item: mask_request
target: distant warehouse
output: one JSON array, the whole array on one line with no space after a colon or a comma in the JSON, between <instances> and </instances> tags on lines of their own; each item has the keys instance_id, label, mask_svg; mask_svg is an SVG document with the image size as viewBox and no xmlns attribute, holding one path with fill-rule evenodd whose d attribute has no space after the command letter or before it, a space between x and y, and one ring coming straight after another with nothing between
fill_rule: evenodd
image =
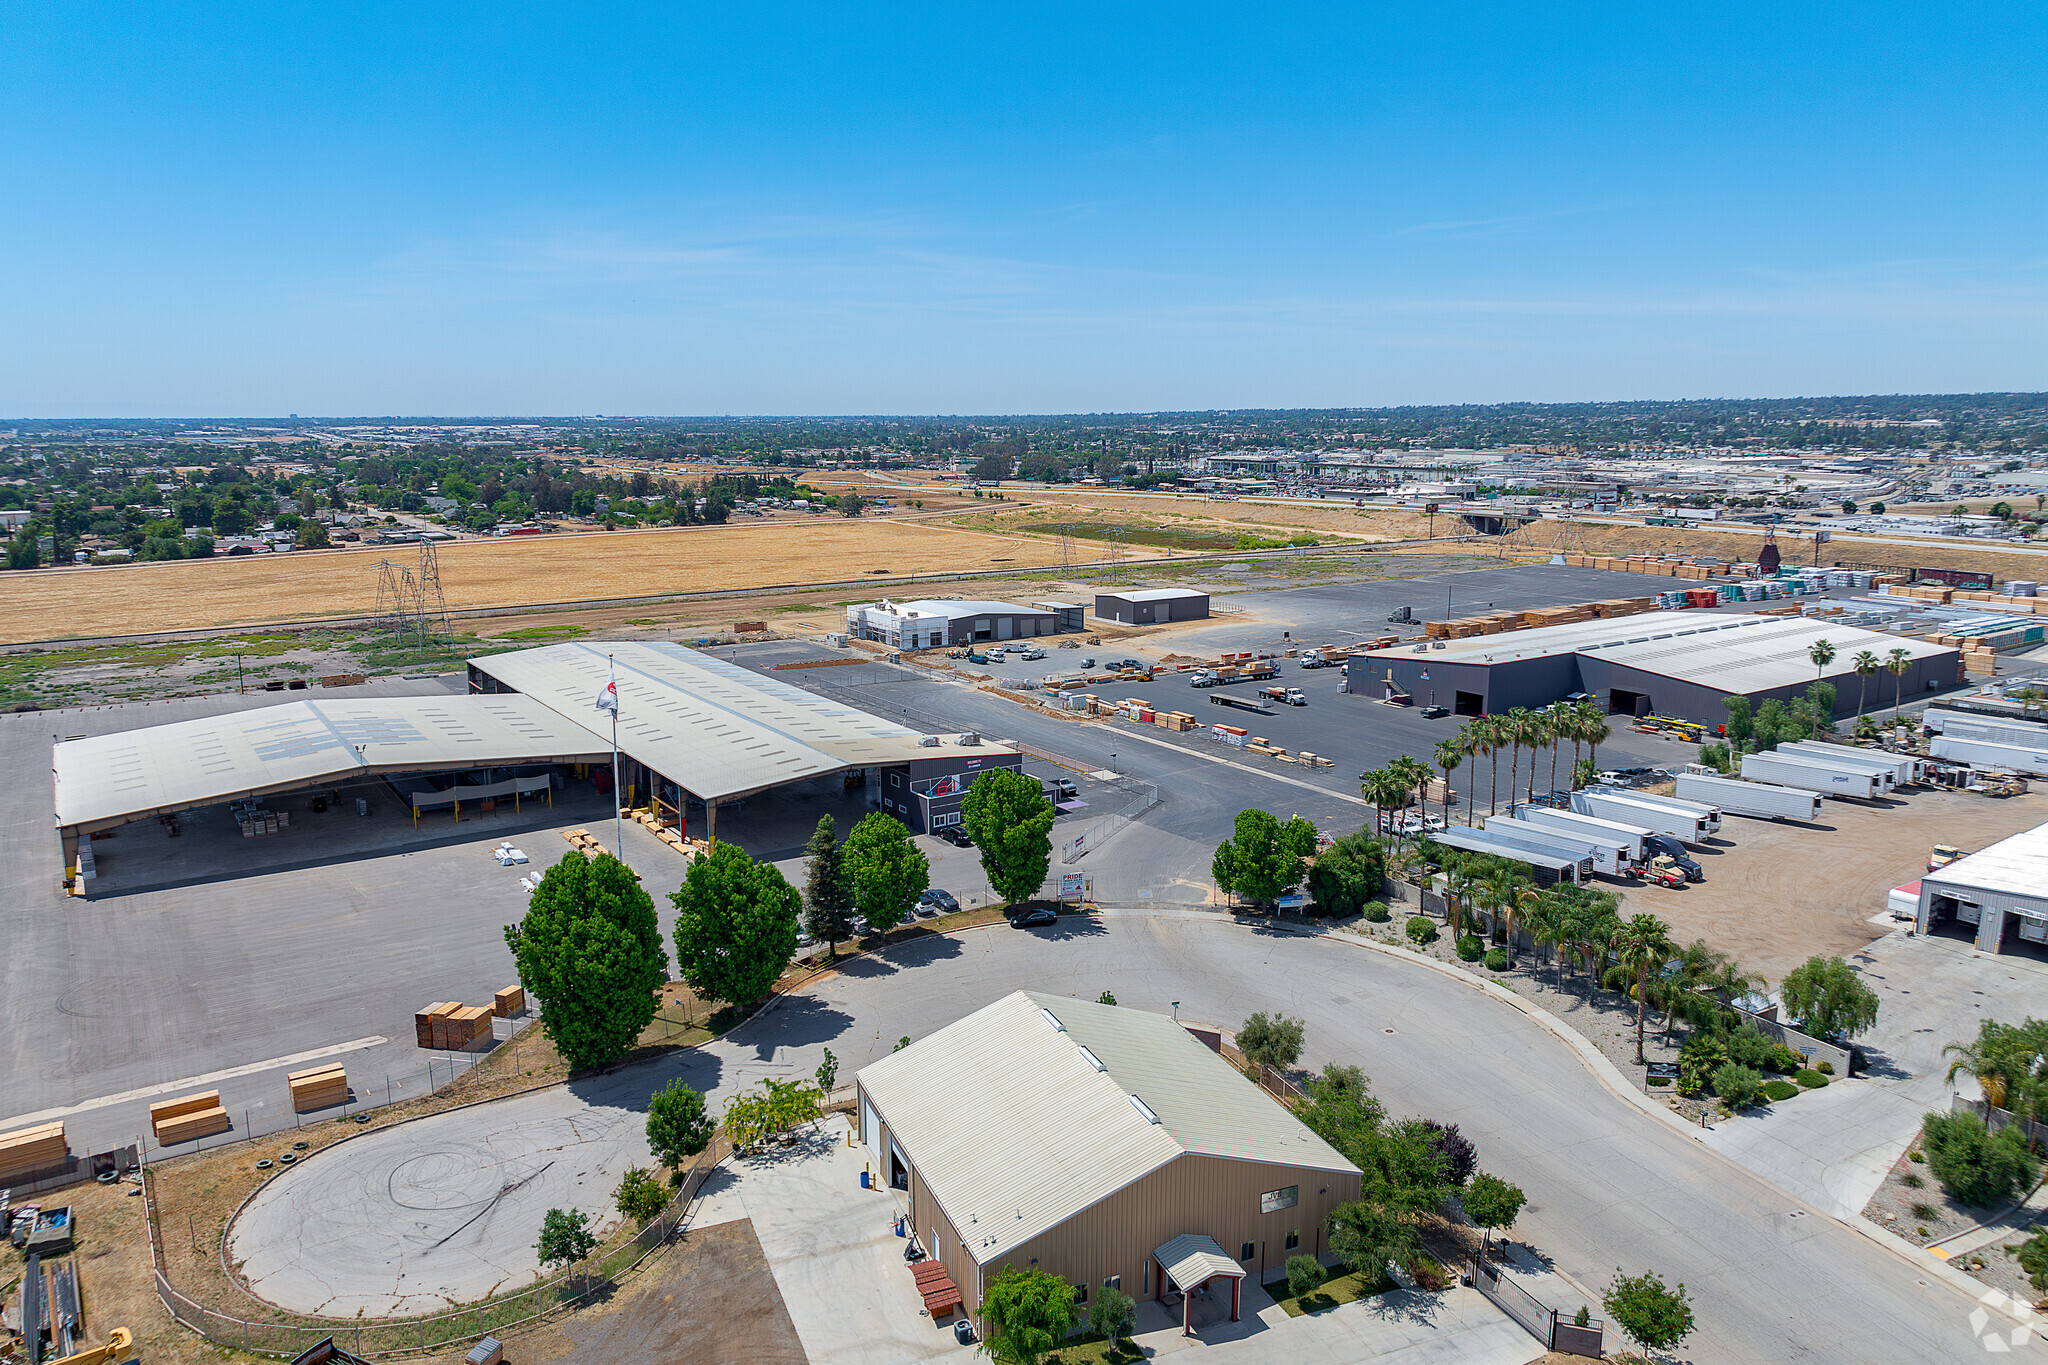
<instances>
[{"instance_id":1,"label":"distant warehouse","mask_svg":"<svg viewBox=\"0 0 2048 1365\"><path fill-rule=\"evenodd\" d=\"M1094 615L1097 619L1125 624L1149 624L1206 619L1210 616L1210 601L1208 593L1182 588L1138 589L1095 595Z\"/></svg>"},{"instance_id":2,"label":"distant warehouse","mask_svg":"<svg viewBox=\"0 0 2048 1365\"><path fill-rule=\"evenodd\" d=\"M1867 706L1891 702L1894 694L1915 699L1962 684L1962 660L1957 649L1805 617L1663 611L1445 640L1354 656L1347 677L1347 690L1379 697L1391 688L1462 715L1499 714L1516 707L1538 708L1580 693L1590 696L1611 714L1674 716L1714 726L1726 723L1725 698L1741 695L1755 703L1798 696L1819 677L1836 686L1836 716L1853 715L1861 697ZM1854 673L1854 658L1866 649L1882 661L1895 648L1906 652L1907 670L1897 678L1885 668L1866 680ZM1834 648L1831 662L1817 669L1809 652L1823 638Z\"/></svg>"},{"instance_id":3,"label":"distant warehouse","mask_svg":"<svg viewBox=\"0 0 2048 1365\"><path fill-rule=\"evenodd\" d=\"M1055 634L1061 627L1061 614L1050 604L1026 606L996 601L933 599L899 602L885 599L868 605L849 606L846 611L847 633L853 637L883 643L897 649L922 649L968 645L983 642L1019 639Z\"/></svg>"}]
</instances>

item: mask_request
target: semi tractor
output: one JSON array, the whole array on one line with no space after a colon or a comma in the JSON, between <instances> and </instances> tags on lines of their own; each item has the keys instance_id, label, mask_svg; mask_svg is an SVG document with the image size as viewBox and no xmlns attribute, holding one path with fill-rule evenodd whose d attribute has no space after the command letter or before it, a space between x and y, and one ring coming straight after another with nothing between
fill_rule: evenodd
<instances>
[{"instance_id":1,"label":"semi tractor","mask_svg":"<svg viewBox=\"0 0 2048 1365\"><path fill-rule=\"evenodd\" d=\"M1561 857L1590 857L1595 871L1611 876L1624 876L1635 862L1629 855L1630 841L1610 836L1600 836L1556 830L1514 819L1492 818L1483 827L1486 834L1500 842Z\"/></svg>"},{"instance_id":2,"label":"semi tractor","mask_svg":"<svg viewBox=\"0 0 2048 1365\"><path fill-rule=\"evenodd\" d=\"M1571 794L1571 807L1574 812L1643 827L1655 832L1668 835L1685 844L1702 844L1720 828L1720 813L1716 808L1698 803L1635 793L1613 788L1588 788Z\"/></svg>"},{"instance_id":3,"label":"semi tractor","mask_svg":"<svg viewBox=\"0 0 2048 1365\"><path fill-rule=\"evenodd\" d=\"M1306 706L1309 702L1301 689L1282 686L1273 686L1261 689L1259 695L1265 702L1295 706Z\"/></svg>"},{"instance_id":4,"label":"semi tractor","mask_svg":"<svg viewBox=\"0 0 2048 1365\"><path fill-rule=\"evenodd\" d=\"M1835 797L1869 800L1883 795L1890 788L1889 775L1869 770L1835 766L1800 757L1769 752L1742 756L1741 775L1748 780L1802 788Z\"/></svg>"},{"instance_id":5,"label":"semi tractor","mask_svg":"<svg viewBox=\"0 0 2048 1365\"><path fill-rule=\"evenodd\" d=\"M1686 772L1677 775L1676 792L1680 798L1712 802L1725 812L1756 818L1776 820L1790 819L1811 821L1819 818L1823 799L1818 792L1766 783L1732 779L1717 775Z\"/></svg>"}]
</instances>

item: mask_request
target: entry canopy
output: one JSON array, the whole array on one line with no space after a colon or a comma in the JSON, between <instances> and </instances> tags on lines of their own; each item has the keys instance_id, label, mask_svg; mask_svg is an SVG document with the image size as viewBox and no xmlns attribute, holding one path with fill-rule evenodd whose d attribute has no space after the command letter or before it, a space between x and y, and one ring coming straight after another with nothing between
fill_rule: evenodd
<instances>
[{"instance_id":1,"label":"entry canopy","mask_svg":"<svg viewBox=\"0 0 2048 1365\"><path fill-rule=\"evenodd\" d=\"M1155 1250L1154 1257L1163 1266L1169 1279L1183 1290L1198 1286L1214 1277L1243 1278L1245 1271L1241 1265L1226 1254L1221 1246L1211 1237L1199 1234L1182 1234Z\"/></svg>"}]
</instances>

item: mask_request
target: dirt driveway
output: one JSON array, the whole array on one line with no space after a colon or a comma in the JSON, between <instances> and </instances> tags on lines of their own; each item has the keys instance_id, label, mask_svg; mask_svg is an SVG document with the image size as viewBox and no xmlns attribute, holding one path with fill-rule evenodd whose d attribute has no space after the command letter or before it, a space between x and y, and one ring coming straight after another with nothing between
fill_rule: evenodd
<instances>
[{"instance_id":1,"label":"dirt driveway","mask_svg":"<svg viewBox=\"0 0 2048 1365\"><path fill-rule=\"evenodd\" d=\"M1814 954L1848 955L1887 931L1868 920L1885 909L1888 890L1921 877L1929 847L1941 841L1974 851L2014 833L2048 822L2048 797L2038 792L2010 799L1993 799L1960 792L1917 788L1880 804L1828 799L1816 824L1780 823L1726 815L1717 843L1695 851L1707 880L1678 891L1645 885L1625 892L1623 915L1645 911L1663 918L1681 944L1699 938L1735 956L1746 967L1766 973L1774 987L1786 973Z\"/></svg>"}]
</instances>

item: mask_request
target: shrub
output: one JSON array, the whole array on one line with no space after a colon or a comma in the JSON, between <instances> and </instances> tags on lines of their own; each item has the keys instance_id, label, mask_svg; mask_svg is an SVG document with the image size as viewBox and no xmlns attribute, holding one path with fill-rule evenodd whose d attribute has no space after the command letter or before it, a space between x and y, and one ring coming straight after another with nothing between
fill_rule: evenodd
<instances>
[{"instance_id":1,"label":"shrub","mask_svg":"<svg viewBox=\"0 0 2048 1365\"><path fill-rule=\"evenodd\" d=\"M1827 1076L1815 1069L1797 1071L1792 1078L1799 1087L1810 1089L1825 1087L1829 1082Z\"/></svg>"},{"instance_id":2,"label":"shrub","mask_svg":"<svg viewBox=\"0 0 2048 1365\"><path fill-rule=\"evenodd\" d=\"M1915 1163L1924 1163L1926 1159L1924 1153L1916 1149L1909 1153L1910 1160Z\"/></svg>"},{"instance_id":3,"label":"shrub","mask_svg":"<svg viewBox=\"0 0 2048 1365\"><path fill-rule=\"evenodd\" d=\"M1835 1072L1830 1061L1822 1060L1816 1064L1815 1069L1825 1075L1831 1076Z\"/></svg>"},{"instance_id":4,"label":"shrub","mask_svg":"<svg viewBox=\"0 0 2048 1365\"><path fill-rule=\"evenodd\" d=\"M1774 1044L1771 1052L1770 1063L1773 1069L1784 1074L1790 1074L1802 1070L1805 1061L1798 1052L1782 1044Z\"/></svg>"},{"instance_id":5,"label":"shrub","mask_svg":"<svg viewBox=\"0 0 2048 1365\"><path fill-rule=\"evenodd\" d=\"M1410 1265L1410 1272L1420 1287L1427 1291L1438 1292L1448 1288L1451 1282L1449 1275L1438 1262L1427 1256L1417 1256Z\"/></svg>"},{"instance_id":6,"label":"shrub","mask_svg":"<svg viewBox=\"0 0 2048 1365\"><path fill-rule=\"evenodd\" d=\"M1801 1093L1798 1086L1780 1079L1774 1079L1764 1084L1762 1088L1766 1098L1773 1102L1781 1102L1794 1097Z\"/></svg>"},{"instance_id":7,"label":"shrub","mask_svg":"<svg viewBox=\"0 0 2048 1365\"><path fill-rule=\"evenodd\" d=\"M1485 966L1490 970L1496 972L1503 972L1507 970L1509 965L1507 950L1503 947L1496 947L1489 950L1485 956Z\"/></svg>"},{"instance_id":8,"label":"shrub","mask_svg":"<svg viewBox=\"0 0 2048 1365\"><path fill-rule=\"evenodd\" d=\"M1919 1189L1924 1188L1925 1184L1924 1178L1913 1172L1909 1172L1901 1176L1901 1184L1911 1189Z\"/></svg>"},{"instance_id":9,"label":"shrub","mask_svg":"<svg viewBox=\"0 0 2048 1365\"><path fill-rule=\"evenodd\" d=\"M1484 953L1484 945L1477 935L1466 935L1458 940L1456 947L1457 954L1460 959L1467 962L1478 961Z\"/></svg>"},{"instance_id":10,"label":"shrub","mask_svg":"<svg viewBox=\"0 0 2048 1365\"><path fill-rule=\"evenodd\" d=\"M1761 1072L1737 1062L1731 1061L1717 1068L1713 1073L1712 1082L1714 1093L1734 1107L1752 1103L1763 1083Z\"/></svg>"},{"instance_id":11,"label":"shrub","mask_svg":"<svg viewBox=\"0 0 2048 1365\"><path fill-rule=\"evenodd\" d=\"M621 1214L643 1224L659 1215L668 1202L668 1189L652 1173L642 1168L632 1167L625 1171L615 1195L615 1206Z\"/></svg>"},{"instance_id":12,"label":"shrub","mask_svg":"<svg viewBox=\"0 0 2048 1365\"><path fill-rule=\"evenodd\" d=\"M1426 917L1417 915L1409 918L1406 924L1406 934L1418 946L1434 942L1438 937L1438 933L1433 922Z\"/></svg>"},{"instance_id":13,"label":"shrub","mask_svg":"<svg viewBox=\"0 0 2048 1365\"><path fill-rule=\"evenodd\" d=\"M1935 1206L1923 1201L1912 1204L1909 1211L1915 1219L1925 1222L1937 1220L1939 1212Z\"/></svg>"},{"instance_id":14,"label":"shrub","mask_svg":"<svg viewBox=\"0 0 2048 1365\"><path fill-rule=\"evenodd\" d=\"M2039 1291L2048 1290L2048 1233L2036 1232L2019 1248L2018 1259L2021 1269L2028 1274L2030 1283Z\"/></svg>"},{"instance_id":15,"label":"shrub","mask_svg":"<svg viewBox=\"0 0 2048 1365\"><path fill-rule=\"evenodd\" d=\"M1729 1058L1744 1066L1760 1071L1773 1064L1774 1044L1752 1026L1745 1025L1726 1034L1725 1044Z\"/></svg>"},{"instance_id":16,"label":"shrub","mask_svg":"<svg viewBox=\"0 0 2048 1365\"><path fill-rule=\"evenodd\" d=\"M1383 901L1371 901L1364 906L1363 911L1364 918L1369 922L1376 923L1387 923L1391 918L1388 906Z\"/></svg>"},{"instance_id":17,"label":"shrub","mask_svg":"<svg viewBox=\"0 0 2048 1365\"><path fill-rule=\"evenodd\" d=\"M1298 1254L1289 1258L1286 1264L1288 1290L1295 1298L1301 1298L1311 1293L1322 1285L1325 1279L1324 1269L1316 1258L1305 1254Z\"/></svg>"},{"instance_id":18,"label":"shrub","mask_svg":"<svg viewBox=\"0 0 2048 1365\"><path fill-rule=\"evenodd\" d=\"M1647 1083L1650 1087L1654 1088L1665 1087L1671 1085L1671 1078L1667 1076L1654 1076L1648 1078Z\"/></svg>"},{"instance_id":19,"label":"shrub","mask_svg":"<svg viewBox=\"0 0 2048 1365\"><path fill-rule=\"evenodd\" d=\"M2019 1127L2008 1127L1993 1135L1976 1115L1967 1113L1928 1114L1924 1121L1922 1140L1933 1175L1951 1197L1972 1208L1989 1208L2009 1202L2034 1175L2035 1165Z\"/></svg>"}]
</instances>

